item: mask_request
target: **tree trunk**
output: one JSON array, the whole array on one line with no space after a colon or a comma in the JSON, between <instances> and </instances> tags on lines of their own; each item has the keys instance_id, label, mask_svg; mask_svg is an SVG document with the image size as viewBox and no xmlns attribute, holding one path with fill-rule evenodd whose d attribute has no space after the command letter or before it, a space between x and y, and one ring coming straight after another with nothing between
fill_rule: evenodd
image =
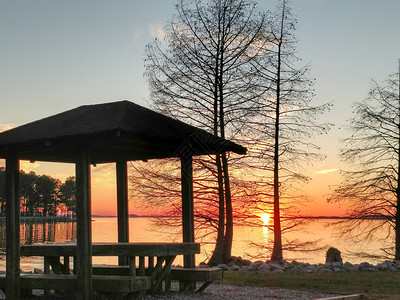
<instances>
[{"instance_id":1,"label":"tree trunk","mask_svg":"<svg viewBox=\"0 0 400 300\"><path fill-rule=\"evenodd\" d=\"M283 34L284 24L286 9L286 1L282 1L282 11L280 29L280 36L278 40L277 62L276 85L276 108L275 130L274 161L274 243L272 255L270 260L277 261L283 261L282 244L281 221L280 218L280 198L279 165L279 143L280 125L281 83L281 72L282 60L281 56L282 54Z\"/></svg>"},{"instance_id":2,"label":"tree trunk","mask_svg":"<svg viewBox=\"0 0 400 300\"><path fill-rule=\"evenodd\" d=\"M214 251L207 265L213 266L217 265L223 262L224 245L225 235L224 236L225 226L225 205L224 189L222 171L221 158L220 154L216 154L216 161L218 176L218 187L219 207L218 226L217 233L217 237Z\"/></svg>"},{"instance_id":3,"label":"tree trunk","mask_svg":"<svg viewBox=\"0 0 400 300\"><path fill-rule=\"evenodd\" d=\"M231 257L232 244L233 240L233 214L232 201L230 187L229 169L227 160L226 153L223 153L222 156L223 167L224 179L225 188L226 214L226 228L224 244L223 263L228 263Z\"/></svg>"},{"instance_id":4,"label":"tree trunk","mask_svg":"<svg viewBox=\"0 0 400 300\"><path fill-rule=\"evenodd\" d=\"M274 167L274 214L273 219L274 227L274 241L273 250L271 258L272 261L283 261L282 244L281 228L280 213L279 176L279 103L277 109L275 125L275 132Z\"/></svg>"}]
</instances>

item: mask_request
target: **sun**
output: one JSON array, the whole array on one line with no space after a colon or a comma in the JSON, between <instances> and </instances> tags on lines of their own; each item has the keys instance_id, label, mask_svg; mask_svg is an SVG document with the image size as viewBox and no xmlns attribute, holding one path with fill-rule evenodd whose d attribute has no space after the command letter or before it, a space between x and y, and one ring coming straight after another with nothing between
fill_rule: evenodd
<instances>
[{"instance_id":1,"label":"sun","mask_svg":"<svg viewBox=\"0 0 400 300\"><path fill-rule=\"evenodd\" d=\"M268 213L263 213L261 216L261 218L263 222L264 226L268 226L268 224L270 216Z\"/></svg>"}]
</instances>

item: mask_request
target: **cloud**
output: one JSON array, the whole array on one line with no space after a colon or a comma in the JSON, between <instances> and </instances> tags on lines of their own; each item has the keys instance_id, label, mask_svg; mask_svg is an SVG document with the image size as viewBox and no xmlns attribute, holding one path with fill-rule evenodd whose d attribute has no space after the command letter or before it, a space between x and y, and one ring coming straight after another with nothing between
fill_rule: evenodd
<instances>
[{"instance_id":1,"label":"cloud","mask_svg":"<svg viewBox=\"0 0 400 300\"><path fill-rule=\"evenodd\" d=\"M339 171L339 169L328 169L324 170L316 171L315 173L320 175L324 175L330 173Z\"/></svg>"},{"instance_id":2,"label":"cloud","mask_svg":"<svg viewBox=\"0 0 400 300\"><path fill-rule=\"evenodd\" d=\"M0 132L2 132L13 128L15 126L12 124L1 124L0 122Z\"/></svg>"},{"instance_id":3,"label":"cloud","mask_svg":"<svg viewBox=\"0 0 400 300\"><path fill-rule=\"evenodd\" d=\"M165 36L166 35L162 25L158 23L157 24L153 24L149 25L149 31L151 36L158 39L158 40L163 41Z\"/></svg>"},{"instance_id":4,"label":"cloud","mask_svg":"<svg viewBox=\"0 0 400 300\"><path fill-rule=\"evenodd\" d=\"M113 185L115 184L116 179L116 175L115 164L109 163L107 164L100 164L95 167L92 167L91 172L92 170L93 181L95 184L102 185L106 184Z\"/></svg>"},{"instance_id":5,"label":"cloud","mask_svg":"<svg viewBox=\"0 0 400 300\"><path fill-rule=\"evenodd\" d=\"M21 160L20 163L20 169L28 173L40 167L40 164L36 162L31 163L30 161Z\"/></svg>"}]
</instances>

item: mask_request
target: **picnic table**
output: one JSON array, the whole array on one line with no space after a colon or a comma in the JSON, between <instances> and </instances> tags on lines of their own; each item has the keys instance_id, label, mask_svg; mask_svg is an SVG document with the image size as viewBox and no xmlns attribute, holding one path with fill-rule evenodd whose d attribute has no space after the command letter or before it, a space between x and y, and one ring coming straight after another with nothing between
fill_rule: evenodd
<instances>
[{"instance_id":1,"label":"picnic table","mask_svg":"<svg viewBox=\"0 0 400 300\"><path fill-rule=\"evenodd\" d=\"M197 243L92 243L92 256L111 256L126 257L126 264L122 265L92 265L94 290L103 290L108 283L111 291L115 286L116 291L120 290L121 285L121 281L127 281L128 290L134 291L141 289L145 289L147 293L154 294L163 292L162 288L164 283L164 291L170 291L171 287L171 267L173 262L177 255L195 254L200 252L200 245ZM31 280L29 287L35 288L34 283L38 286L45 286L44 281L50 282L54 280L62 283L76 279L76 272L79 267L76 264L77 248L75 243L66 243L62 244L46 244L24 245L20 247L21 256L39 256L44 257L44 276L40 279L36 278ZM51 268L54 273L49 276ZM67 287L72 285L64 283ZM145 282L149 280L149 285ZM35 275L29 276L34 278Z\"/></svg>"}]
</instances>

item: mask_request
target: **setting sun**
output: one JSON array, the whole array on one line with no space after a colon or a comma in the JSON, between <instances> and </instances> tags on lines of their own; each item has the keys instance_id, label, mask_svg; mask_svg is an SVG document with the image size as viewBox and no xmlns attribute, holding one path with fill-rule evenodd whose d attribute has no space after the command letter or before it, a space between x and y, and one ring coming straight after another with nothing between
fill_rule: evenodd
<instances>
[{"instance_id":1,"label":"setting sun","mask_svg":"<svg viewBox=\"0 0 400 300\"><path fill-rule=\"evenodd\" d=\"M269 218L270 218L269 214L265 213L261 215L261 218L264 224L264 226L268 226Z\"/></svg>"}]
</instances>

